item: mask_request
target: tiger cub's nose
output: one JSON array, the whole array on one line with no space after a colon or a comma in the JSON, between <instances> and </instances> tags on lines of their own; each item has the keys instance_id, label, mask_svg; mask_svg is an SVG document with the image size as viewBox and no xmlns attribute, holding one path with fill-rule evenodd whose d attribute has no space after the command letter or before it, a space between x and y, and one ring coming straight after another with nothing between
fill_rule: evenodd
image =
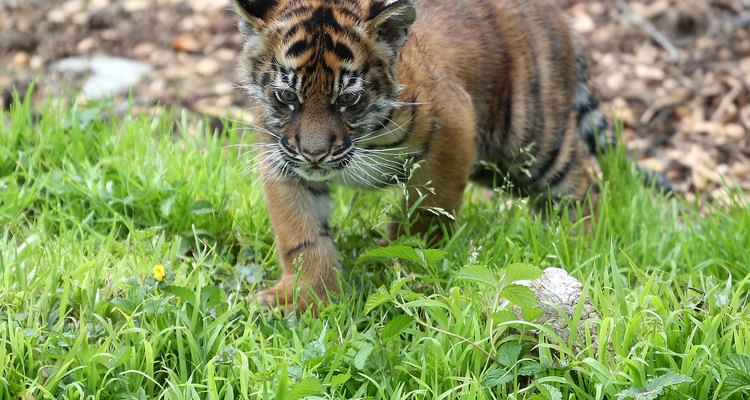
<instances>
[{"instance_id":1,"label":"tiger cub's nose","mask_svg":"<svg viewBox=\"0 0 750 400\"><path fill-rule=\"evenodd\" d=\"M317 148L309 149L304 147L300 149L300 154L308 161L312 163L318 163L326 157L329 153L330 148L321 148L323 147Z\"/></svg>"}]
</instances>

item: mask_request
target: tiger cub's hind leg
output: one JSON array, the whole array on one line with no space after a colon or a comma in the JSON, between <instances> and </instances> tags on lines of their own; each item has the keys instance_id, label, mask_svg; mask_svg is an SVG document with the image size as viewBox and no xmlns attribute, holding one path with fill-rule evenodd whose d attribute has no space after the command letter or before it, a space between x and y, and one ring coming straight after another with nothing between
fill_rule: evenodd
<instances>
[{"instance_id":1,"label":"tiger cub's hind leg","mask_svg":"<svg viewBox=\"0 0 750 400\"><path fill-rule=\"evenodd\" d=\"M545 216L550 205L558 204L564 207L571 207L576 203L581 204L583 213L582 217L587 219L592 216L592 210L595 210L598 202L599 187L594 174L591 157L585 148L583 142L576 132L569 132L564 144L558 151L558 159L550 170L543 178L537 190L531 193L531 204L534 209Z\"/></svg>"}]
</instances>

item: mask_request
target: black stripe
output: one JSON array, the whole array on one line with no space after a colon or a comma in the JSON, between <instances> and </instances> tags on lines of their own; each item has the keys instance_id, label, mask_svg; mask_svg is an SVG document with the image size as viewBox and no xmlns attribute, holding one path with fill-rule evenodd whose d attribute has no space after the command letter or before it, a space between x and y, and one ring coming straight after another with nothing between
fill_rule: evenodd
<instances>
[{"instance_id":1,"label":"black stripe","mask_svg":"<svg viewBox=\"0 0 750 400\"><path fill-rule=\"evenodd\" d=\"M314 10L309 18L302 23L308 32L313 32L321 30L322 26L327 26L338 32L345 29L340 25L336 19L332 9L328 7L319 7Z\"/></svg>"},{"instance_id":2,"label":"black stripe","mask_svg":"<svg viewBox=\"0 0 750 400\"><path fill-rule=\"evenodd\" d=\"M336 19L332 9L328 7L322 7L314 10L311 16L301 22L300 23L310 36L320 38L320 36L329 37L329 35L325 34L324 27L329 27L336 33L353 40L357 40L361 37L356 31L349 27L341 25ZM331 49L332 45L327 47Z\"/></svg>"},{"instance_id":3,"label":"black stripe","mask_svg":"<svg viewBox=\"0 0 750 400\"><path fill-rule=\"evenodd\" d=\"M331 158L334 158L344 153L345 153L351 149L352 145L351 139L347 138L345 138L342 144L338 149L334 150L331 154Z\"/></svg>"},{"instance_id":4,"label":"black stripe","mask_svg":"<svg viewBox=\"0 0 750 400\"><path fill-rule=\"evenodd\" d=\"M362 131L356 131L356 135L366 135L373 132L372 131L371 125L376 124L380 124L384 129L385 127L384 121L392 120L393 115L396 110L395 108L390 108L387 117L380 121L376 121L371 124L366 125L368 126L361 127ZM372 103L367 106L361 114L366 115L380 114L380 112L384 109L376 103ZM366 101L360 101L357 105L366 103ZM368 96L364 95L363 100L367 100Z\"/></svg>"},{"instance_id":5,"label":"black stripe","mask_svg":"<svg viewBox=\"0 0 750 400\"><path fill-rule=\"evenodd\" d=\"M287 41L298 32L299 28L299 24L295 24L290 27L286 32L283 37L283 42Z\"/></svg>"},{"instance_id":6,"label":"black stripe","mask_svg":"<svg viewBox=\"0 0 750 400\"><path fill-rule=\"evenodd\" d=\"M297 41L290 45L286 53L286 57L292 58L296 57L302 54L308 50L310 43L305 39Z\"/></svg>"},{"instance_id":7,"label":"black stripe","mask_svg":"<svg viewBox=\"0 0 750 400\"><path fill-rule=\"evenodd\" d=\"M316 186L308 185L307 188L310 193L314 196L318 196L329 195L330 191L328 187L326 186Z\"/></svg>"},{"instance_id":8,"label":"black stripe","mask_svg":"<svg viewBox=\"0 0 750 400\"><path fill-rule=\"evenodd\" d=\"M341 42L336 42L333 47L333 53L339 58L343 60L347 60L354 61L354 55L350 48Z\"/></svg>"},{"instance_id":9,"label":"black stripe","mask_svg":"<svg viewBox=\"0 0 750 400\"><path fill-rule=\"evenodd\" d=\"M416 122L416 105L411 105L411 115L409 120L408 127L404 128L404 127L398 128L405 132L403 136L397 140L397 141L385 144L371 145L366 146L365 149L380 149L390 147L395 147L400 145L404 143L408 140L412 133L413 128ZM389 118L390 120L394 111L392 110ZM428 137L428 142L430 140Z\"/></svg>"},{"instance_id":10,"label":"black stripe","mask_svg":"<svg viewBox=\"0 0 750 400\"><path fill-rule=\"evenodd\" d=\"M531 142L539 139L543 140L544 131L546 126L545 119L545 113L544 100L542 97L542 88L541 77L539 72L539 64L535 48L531 50L533 67L530 76L532 80L529 90L529 95L533 104L527 109L531 110L531 123L526 130L521 141L523 147L527 147Z\"/></svg>"},{"instance_id":11,"label":"black stripe","mask_svg":"<svg viewBox=\"0 0 750 400\"><path fill-rule=\"evenodd\" d=\"M546 156L540 167L535 174L535 180L539 180L544 178L552 167L553 167L559 156L561 148L564 146L565 139L568 134L574 134L569 132L567 126L562 126L553 139L554 142L550 151Z\"/></svg>"},{"instance_id":12,"label":"black stripe","mask_svg":"<svg viewBox=\"0 0 750 400\"><path fill-rule=\"evenodd\" d=\"M321 236L326 237L330 237L331 231L329 224L327 222L323 222L321 225Z\"/></svg>"},{"instance_id":13,"label":"black stripe","mask_svg":"<svg viewBox=\"0 0 750 400\"><path fill-rule=\"evenodd\" d=\"M549 171L552 167L559 156L560 150L560 146L556 144L553 148L551 152L547 155L543 164L535 174L537 180L542 179Z\"/></svg>"},{"instance_id":14,"label":"black stripe","mask_svg":"<svg viewBox=\"0 0 750 400\"><path fill-rule=\"evenodd\" d=\"M592 111L598 108L598 106L594 100L589 96L586 100L586 103L582 104L577 104L576 109L576 113L577 123L580 127L584 118Z\"/></svg>"},{"instance_id":15,"label":"black stripe","mask_svg":"<svg viewBox=\"0 0 750 400\"><path fill-rule=\"evenodd\" d=\"M362 76L366 76L369 71L370 67L370 65L369 61L365 60L361 68L361 74Z\"/></svg>"},{"instance_id":16,"label":"black stripe","mask_svg":"<svg viewBox=\"0 0 750 400\"><path fill-rule=\"evenodd\" d=\"M290 146L287 136L283 136L279 142L280 144L281 149L285 151L287 156L289 157L293 157L296 155L296 151ZM299 142L297 142L297 145L299 145Z\"/></svg>"},{"instance_id":17,"label":"black stripe","mask_svg":"<svg viewBox=\"0 0 750 400\"><path fill-rule=\"evenodd\" d=\"M315 242L309 241L305 241L291 248L286 254L287 257L291 257L292 255L312 246L316 243Z\"/></svg>"},{"instance_id":18,"label":"black stripe","mask_svg":"<svg viewBox=\"0 0 750 400\"><path fill-rule=\"evenodd\" d=\"M341 6L341 2L337 0L338 1L334 1L334 2L340 5L336 9L337 12L355 20L359 20L360 18L358 14L349 8L347 7L343 7ZM351 2L351 0L346 0L347 2Z\"/></svg>"},{"instance_id":19,"label":"black stripe","mask_svg":"<svg viewBox=\"0 0 750 400\"><path fill-rule=\"evenodd\" d=\"M370 81L369 87L373 92L378 93L379 92L382 85L380 79L376 77L372 78Z\"/></svg>"},{"instance_id":20,"label":"black stripe","mask_svg":"<svg viewBox=\"0 0 750 400\"><path fill-rule=\"evenodd\" d=\"M307 12L313 9L313 7L308 5L303 5L288 10L283 12L279 17L280 20L283 19L294 16L297 14L299 14Z\"/></svg>"},{"instance_id":21,"label":"black stripe","mask_svg":"<svg viewBox=\"0 0 750 400\"><path fill-rule=\"evenodd\" d=\"M261 88L266 88L270 82L270 73L262 73L259 82Z\"/></svg>"},{"instance_id":22,"label":"black stripe","mask_svg":"<svg viewBox=\"0 0 750 400\"><path fill-rule=\"evenodd\" d=\"M303 68L304 75L309 76L315 75L316 69L319 69L326 74L330 74L331 76L334 72L333 69L329 67L323 63L317 63L314 59L311 65Z\"/></svg>"},{"instance_id":23,"label":"black stripe","mask_svg":"<svg viewBox=\"0 0 750 400\"><path fill-rule=\"evenodd\" d=\"M562 167L562 168L555 172L554 176L548 181L549 187L554 187L558 185L566 178L578 156L577 152L573 146L569 155L568 159Z\"/></svg>"},{"instance_id":24,"label":"black stripe","mask_svg":"<svg viewBox=\"0 0 750 400\"><path fill-rule=\"evenodd\" d=\"M503 108L503 127L504 131L502 133L503 137L507 137L511 133L513 117L512 119L512 85L506 81L505 87L506 86L504 93L503 99L500 101L504 101Z\"/></svg>"},{"instance_id":25,"label":"black stripe","mask_svg":"<svg viewBox=\"0 0 750 400\"><path fill-rule=\"evenodd\" d=\"M365 147L366 150L381 149L396 147L400 145L405 143L409 138L411 134L407 131L402 137L395 141L383 144L375 144L369 145Z\"/></svg>"},{"instance_id":26,"label":"black stripe","mask_svg":"<svg viewBox=\"0 0 750 400\"><path fill-rule=\"evenodd\" d=\"M352 152L345 154L340 160L336 160L337 164L332 167L333 168L337 170L339 170L343 169L347 167L351 161L352 157Z\"/></svg>"}]
</instances>

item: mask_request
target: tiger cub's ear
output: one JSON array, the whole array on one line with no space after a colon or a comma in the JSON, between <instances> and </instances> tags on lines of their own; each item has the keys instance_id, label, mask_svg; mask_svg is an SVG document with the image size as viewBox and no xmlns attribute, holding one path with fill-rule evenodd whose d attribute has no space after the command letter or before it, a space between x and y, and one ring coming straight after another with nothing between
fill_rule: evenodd
<instances>
[{"instance_id":1,"label":"tiger cub's ear","mask_svg":"<svg viewBox=\"0 0 750 400\"><path fill-rule=\"evenodd\" d=\"M230 0L232 7L240 18L238 27L245 40L244 47L248 54L256 54L263 49L265 40L263 33L265 22L273 8L278 5L278 0Z\"/></svg>"},{"instance_id":2,"label":"tiger cub's ear","mask_svg":"<svg viewBox=\"0 0 750 400\"><path fill-rule=\"evenodd\" d=\"M244 20L253 24L260 23L266 18L271 10L278 5L278 0L230 0L234 9L242 18Z\"/></svg>"},{"instance_id":3,"label":"tiger cub's ear","mask_svg":"<svg viewBox=\"0 0 750 400\"><path fill-rule=\"evenodd\" d=\"M404 44L406 40L409 26L416 20L416 11L410 0L372 0L370 11L368 17L368 22L373 32L376 36L377 42L383 44L392 55L396 54Z\"/></svg>"}]
</instances>

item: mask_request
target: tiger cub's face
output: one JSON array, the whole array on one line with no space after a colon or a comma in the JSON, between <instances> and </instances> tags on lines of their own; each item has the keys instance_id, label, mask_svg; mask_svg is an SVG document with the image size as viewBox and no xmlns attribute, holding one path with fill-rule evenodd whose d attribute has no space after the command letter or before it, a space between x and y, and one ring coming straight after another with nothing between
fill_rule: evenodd
<instances>
[{"instance_id":1,"label":"tiger cub's face","mask_svg":"<svg viewBox=\"0 0 750 400\"><path fill-rule=\"evenodd\" d=\"M240 28L245 38L242 60L242 72L245 76L244 89L262 105L264 128L258 133L267 135L265 164L278 173L296 175L311 181L323 181L331 179L357 162L365 162L366 158L357 154L382 140L391 115L398 105L398 83L394 80L393 67L397 53L405 42L408 28L415 18L414 8L408 0L232 0L235 9L241 17Z\"/></svg>"}]
</instances>

